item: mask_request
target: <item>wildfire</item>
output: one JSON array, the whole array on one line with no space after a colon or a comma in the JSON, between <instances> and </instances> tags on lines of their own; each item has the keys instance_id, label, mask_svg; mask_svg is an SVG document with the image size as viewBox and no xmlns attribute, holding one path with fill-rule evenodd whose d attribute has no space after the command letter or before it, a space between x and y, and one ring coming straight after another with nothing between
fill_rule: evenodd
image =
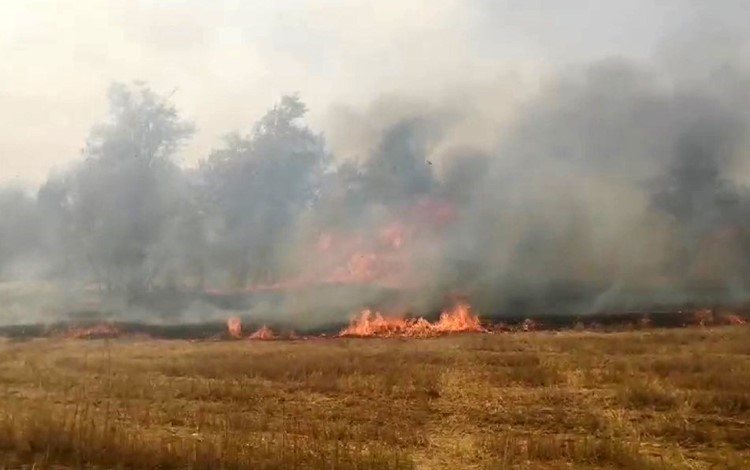
<instances>
[{"instance_id":1,"label":"wildfire","mask_svg":"<svg viewBox=\"0 0 750 470\"><path fill-rule=\"evenodd\" d=\"M723 323L727 325L738 326L746 325L748 320L736 314L730 313L726 314L722 315L721 314L720 319Z\"/></svg>"},{"instance_id":2,"label":"wildfire","mask_svg":"<svg viewBox=\"0 0 750 470\"><path fill-rule=\"evenodd\" d=\"M470 331L477 332L485 331L481 325L478 317L471 312L471 307L465 303L458 303L453 309L442 312L439 321L434 325L434 329L439 332L445 333Z\"/></svg>"},{"instance_id":3,"label":"wildfire","mask_svg":"<svg viewBox=\"0 0 750 470\"><path fill-rule=\"evenodd\" d=\"M379 239L380 242L383 246L398 250L404 245L405 239L407 236L407 230L402 224L395 223L386 227L380 232Z\"/></svg>"},{"instance_id":4,"label":"wildfire","mask_svg":"<svg viewBox=\"0 0 750 470\"><path fill-rule=\"evenodd\" d=\"M546 326L535 319L527 319L517 325L496 324L488 328L482 325L479 318L472 310L471 306L464 300L460 300L451 308L443 311L437 321L431 322L423 318L406 318L399 316L388 316L369 309L364 310L352 320L349 325L333 337L378 338L431 338L456 333L469 333L529 332L545 330ZM746 317L732 313L724 313L717 316L709 309L687 312L685 319L692 320L688 323L696 326L731 325L739 326L748 324ZM312 338L307 336L300 337L292 331L282 331L278 334L265 325L245 338L253 340L299 340ZM229 335L234 338L243 338L240 318L232 317L227 320ZM579 320L571 327L576 330L597 330L602 328L601 324L594 322L585 324ZM646 315L636 320L636 324L643 328L653 326L652 319ZM329 337L324 334L319 334L320 338ZM79 337L91 337L87 335Z\"/></svg>"},{"instance_id":5,"label":"wildfire","mask_svg":"<svg viewBox=\"0 0 750 470\"><path fill-rule=\"evenodd\" d=\"M384 317L379 313L367 309L362 311L359 317L354 320L348 327L341 331L340 336L379 336L386 337L404 333L409 321L399 318L388 318Z\"/></svg>"},{"instance_id":6,"label":"wildfire","mask_svg":"<svg viewBox=\"0 0 750 470\"><path fill-rule=\"evenodd\" d=\"M397 288L415 288L416 280L413 275L415 267L414 254L410 248L426 240L430 240L442 229L456 221L455 208L447 202L429 198L418 201L407 213L392 218L380 229L345 231L326 231L318 233L316 237L306 241L309 250L317 253L316 261L300 266L298 272L290 277L274 282L250 285L241 290L245 293L268 292L298 289L324 284L350 284L355 285L368 284ZM206 291L213 295L223 295L237 292L217 288Z\"/></svg>"},{"instance_id":7,"label":"wildfire","mask_svg":"<svg viewBox=\"0 0 750 470\"><path fill-rule=\"evenodd\" d=\"M421 317L415 320L396 317L385 317L381 314L370 310L364 310L358 317L353 320L349 326L340 332L339 336L370 337L387 337L398 336L422 338L427 337L432 337L444 334L464 332L483 332L487 331L481 325L478 317L471 312L471 307L464 303L459 303L451 309L443 312L436 323L431 323Z\"/></svg>"},{"instance_id":8,"label":"wildfire","mask_svg":"<svg viewBox=\"0 0 750 470\"><path fill-rule=\"evenodd\" d=\"M69 338L82 339L109 338L114 338L120 336L120 331L112 325L108 324L101 324L90 327L80 328L70 328L64 335Z\"/></svg>"},{"instance_id":9,"label":"wildfire","mask_svg":"<svg viewBox=\"0 0 750 470\"><path fill-rule=\"evenodd\" d=\"M227 319L227 329L230 337L236 339L243 339L243 333L241 319L238 317L234 316ZM271 329L264 325L262 327L248 336L247 339L260 340L268 340L275 339L276 336Z\"/></svg>"},{"instance_id":10,"label":"wildfire","mask_svg":"<svg viewBox=\"0 0 750 470\"><path fill-rule=\"evenodd\" d=\"M710 325L714 323L715 319L714 315L712 311L708 309L700 310L693 313L693 321L695 325L700 326L706 326Z\"/></svg>"},{"instance_id":11,"label":"wildfire","mask_svg":"<svg viewBox=\"0 0 750 470\"><path fill-rule=\"evenodd\" d=\"M260 340L271 340L277 338L274 334L271 329L264 325L249 336L249 339Z\"/></svg>"},{"instance_id":12,"label":"wildfire","mask_svg":"<svg viewBox=\"0 0 750 470\"><path fill-rule=\"evenodd\" d=\"M227 326L229 335L233 338L238 339L242 338L242 326L241 321L239 317L234 316L227 319Z\"/></svg>"},{"instance_id":13,"label":"wildfire","mask_svg":"<svg viewBox=\"0 0 750 470\"><path fill-rule=\"evenodd\" d=\"M609 314L599 314L584 321L579 318L569 317L556 318L554 322L546 323L542 320L530 318L521 322L519 318L511 319L508 323L496 322L483 325L465 299L453 299L453 307L444 311L436 322L430 322L423 318L416 319L385 315L371 310L364 310L351 321L348 327L333 335L324 333L299 335L288 329L273 330L265 325L252 333L243 332L242 323L239 317L233 316L226 320L227 334L215 335L215 323L205 325L208 331L197 331L193 325L160 325L131 323L69 324L39 325L31 331L31 337L57 337L80 340L110 338L151 339L172 339L181 338L191 340L227 338L254 340L294 340L298 341L346 337L369 338L431 338L452 333L469 332L494 334L568 330L589 331L631 330L637 328L713 327L718 326L746 327L750 322L750 310L711 309L655 312L650 313L628 312L607 318ZM12 337L18 334L18 327L7 329L0 328L0 338L6 335ZM213 333L209 338L203 333ZM21 330L24 337L28 332Z\"/></svg>"}]
</instances>

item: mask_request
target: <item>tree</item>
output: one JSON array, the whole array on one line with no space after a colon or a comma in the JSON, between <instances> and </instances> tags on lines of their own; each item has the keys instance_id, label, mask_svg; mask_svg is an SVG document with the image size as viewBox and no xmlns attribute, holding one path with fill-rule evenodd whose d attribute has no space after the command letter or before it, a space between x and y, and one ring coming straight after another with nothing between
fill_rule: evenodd
<instances>
[{"instance_id":1,"label":"tree","mask_svg":"<svg viewBox=\"0 0 750 470\"><path fill-rule=\"evenodd\" d=\"M226 261L232 265L233 284L238 287L250 282L270 281L278 278L281 262L278 249L298 215L312 204L319 192L320 183L328 158L322 137L315 134L301 122L308 110L297 96L285 96L256 123L251 133L245 136L235 133L226 136L223 147L213 152L203 166L202 170L206 194L222 218L222 240Z\"/></svg>"},{"instance_id":2,"label":"tree","mask_svg":"<svg viewBox=\"0 0 750 470\"><path fill-rule=\"evenodd\" d=\"M66 192L66 206L67 220L79 252L84 253L98 279L109 289L125 289L132 293L148 290L160 267L153 252L159 241L164 227L180 208L179 178L181 172L173 160L176 150L193 134L193 126L180 118L175 107L165 97L157 95L141 82L130 87L120 84L113 84L109 91L109 114L105 121L92 129L85 151L86 159L70 176L70 187Z\"/></svg>"},{"instance_id":3,"label":"tree","mask_svg":"<svg viewBox=\"0 0 750 470\"><path fill-rule=\"evenodd\" d=\"M44 223L40 235L41 247L52 274L61 276L69 279L79 272L82 259L86 259L86 253L81 251L82 247L72 223L72 201L71 196L73 189L72 182L74 171L51 175L41 187L37 193L37 204L39 216Z\"/></svg>"}]
</instances>

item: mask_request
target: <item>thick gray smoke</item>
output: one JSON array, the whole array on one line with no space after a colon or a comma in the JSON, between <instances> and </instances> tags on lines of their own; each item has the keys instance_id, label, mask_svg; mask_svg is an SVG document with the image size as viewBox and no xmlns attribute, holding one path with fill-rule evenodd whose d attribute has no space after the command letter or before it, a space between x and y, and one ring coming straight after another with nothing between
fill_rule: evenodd
<instances>
[{"instance_id":1,"label":"thick gray smoke","mask_svg":"<svg viewBox=\"0 0 750 470\"><path fill-rule=\"evenodd\" d=\"M591 309L624 308L656 302L707 301L744 297L748 281L747 230L748 189L731 176L743 157L748 122L746 97L718 84L663 84L648 71L627 63L607 62L590 66L574 77L564 79L523 112L513 130L490 158L490 169L481 180L463 182L478 189L464 211L466 219L454 235L465 251L459 258L473 274L464 275L459 269L453 282L464 280L489 309Z\"/></svg>"},{"instance_id":2,"label":"thick gray smoke","mask_svg":"<svg viewBox=\"0 0 750 470\"><path fill-rule=\"evenodd\" d=\"M14 188L0 191L0 270L6 302L5 321L20 321L35 312L53 317L75 310L105 309L122 316L179 320L223 316L229 309L302 325L345 319L353 310L372 305L424 314L440 307L450 295L468 296L485 315L599 311L631 308L660 303L742 301L750 288L750 199L746 161L750 119L748 80L739 57L725 52L719 61L698 69L669 59L661 67L610 59L563 73L517 110L510 124L492 129L493 139L476 139L488 131L487 113L460 99L394 103L391 97L337 121L336 137L357 139L344 148L359 149L355 155L334 155L324 136L305 126L306 105L296 96L285 97L246 132L233 132L196 168L183 168L177 156L194 129L170 102L144 85L112 85L108 118L93 128L82 159L67 170L51 176L34 197Z\"/></svg>"}]
</instances>

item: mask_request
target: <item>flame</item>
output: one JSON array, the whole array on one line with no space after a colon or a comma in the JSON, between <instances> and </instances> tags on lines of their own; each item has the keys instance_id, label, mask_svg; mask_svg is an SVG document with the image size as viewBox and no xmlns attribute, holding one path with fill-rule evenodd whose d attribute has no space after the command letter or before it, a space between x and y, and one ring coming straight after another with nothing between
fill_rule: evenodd
<instances>
[{"instance_id":1,"label":"flame","mask_svg":"<svg viewBox=\"0 0 750 470\"><path fill-rule=\"evenodd\" d=\"M407 234L407 230L405 226L398 223L394 223L384 228L380 233L379 242L386 247L398 250L403 247Z\"/></svg>"},{"instance_id":2,"label":"flame","mask_svg":"<svg viewBox=\"0 0 750 470\"><path fill-rule=\"evenodd\" d=\"M439 332L458 332L473 331L475 332L484 331L481 325L478 317L471 312L471 307L465 303L458 303L454 308L448 311L444 311L441 315L439 320L433 327Z\"/></svg>"},{"instance_id":3,"label":"flame","mask_svg":"<svg viewBox=\"0 0 750 470\"><path fill-rule=\"evenodd\" d=\"M361 312L359 316L353 319L349 326L341 331L339 336L371 337L385 337L400 336L418 338L432 337L444 334L464 332L484 332L488 331L481 325L479 318L473 314L469 305L465 303L458 303L452 309L444 311L436 323L431 323L421 317L415 320L396 317L386 317L379 313L368 309Z\"/></svg>"},{"instance_id":4,"label":"flame","mask_svg":"<svg viewBox=\"0 0 750 470\"><path fill-rule=\"evenodd\" d=\"M242 337L242 326L241 321L239 317L234 316L227 319L227 325L229 336L233 338L238 339Z\"/></svg>"},{"instance_id":5,"label":"flame","mask_svg":"<svg viewBox=\"0 0 750 470\"><path fill-rule=\"evenodd\" d=\"M120 331L111 324L99 324L91 327L77 328L70 328L64 335L65 337L79 339L110 338L112 338L120 336Z\"/></svg>"},{"instance_id":6,"label":"flame","mask_svg":"<svg viewBox=\"0 0 750 470\"><path fill-rule=\"evenodd\" d=\"M403 334L406 329L408 321L400 318L387 318L376 312L374 314L371 310L367 309L362 311L359 317L353 320L351 324L340 333L341 336L359 336L363 337L370 336L375 336L388 337L397 334Z\"/></svg>"},{"instance_id":7,"label":"flame","mask_svg":"<svg viewBox=\"0 0 750 470\"><path fill-rule=\"evenodd\" d=\"M243 337L241 319L235 315L227 319L227 325L228 333L231 338L240 339ZM248 336L248 339L261 340L266 340L275 339L276 336L271 329L264 325L262 327Z\"/></svg>"},{"instance_id":8,"label":"flame","mask_svg":"<svg viewBox=\"0 0 750 470\"><path fill-rule=\"evenodd\" d=\"M377 264L378 259L376 253L357 253L352 256L347 264L346 271L341 275L334 275L334 278L342 277L355 282L366 282L371 280L376 276Z\"/></svg>"},{"instance_id":9,"label":"flame","mask_svg":"<svg viewBox=\"0 0 750 470\"><path fill-rule=\"evenodd\" d=\"M303 288L321 284L373 284L384 287L401 288L414 288L416 283L414 254L408 248L429 239L446 226L455 223L457 218L456 209L448 202L433 198L422 198L403 214L391 217L387 224L377 230L357 230L345 233L333 231L318 233L316 238L308 240L309 248L318 252L320 258L301 267L299 272L289 278L276 282L250 285L241 290L246 293L278 291ZM216 288L205 291L213 295L221 295L239 292Z\"/></svg>"},{"instance_id":10,"label":"flame","mask_svg":"<svg viewBox=\"0 0 750 470\"><path fill-rule=\"evenodd\" d=\"M700 326L705 326L712 325L715 321L714 315L712 311L708 309L699 310L693 313L693 321L695 325Z\"/></svg>"},{"instance_id":11,"label":"flame","mask_svg":"<svg viewBox=\"0 0 750 470\"><path fill-rule=\"evenodd\" d=\"M748 320L736 314L731 313L727 313L720 316L721 322L727 325L738 326L746 325Z\"/></svg>"},{"instance_id":12,"label":"flame","mask_svg":"<svg viewBox=\"0 0 750 470\"><path fill-rule=\"evenodd\" d=\"M264 325L249 336L249 339L260 340L270 340L275 339L275 335L271 329Z\"/></svg>"}]
</instances>

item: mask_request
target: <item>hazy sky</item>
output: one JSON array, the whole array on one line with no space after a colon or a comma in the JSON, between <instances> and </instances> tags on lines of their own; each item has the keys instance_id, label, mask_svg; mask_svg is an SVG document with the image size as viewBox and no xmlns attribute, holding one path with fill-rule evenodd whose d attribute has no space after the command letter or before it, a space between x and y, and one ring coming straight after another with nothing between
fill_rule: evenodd
<instances>
[{"instance_id":1,"label":"hazy sky","mask_svg":"<svg viewBox=\"0 0 750 470\"><path fill-rule=\"evenodd\" d=\"M298 91L311 108L311 124L322 131L330 124L329 111L334 105L363 106L384 93L427 97L469 84L513 79L520 89L563 65L612 56L650 58L665 36L706 13L701 3L738 5L742 2L622 0L385 0L374 1L344 0L134 1L60 1L4 0L0 6L0 181L39 184L51 170L79 157L88 130L106 110L105 93L110 81L145 80L163 94L175 90L174 99L182 112L197 124L198 134L183 154L187 163L198 161L219 141L220 136L233 129L247 129L282 93Z\"/></svg>"}]
</instances>

